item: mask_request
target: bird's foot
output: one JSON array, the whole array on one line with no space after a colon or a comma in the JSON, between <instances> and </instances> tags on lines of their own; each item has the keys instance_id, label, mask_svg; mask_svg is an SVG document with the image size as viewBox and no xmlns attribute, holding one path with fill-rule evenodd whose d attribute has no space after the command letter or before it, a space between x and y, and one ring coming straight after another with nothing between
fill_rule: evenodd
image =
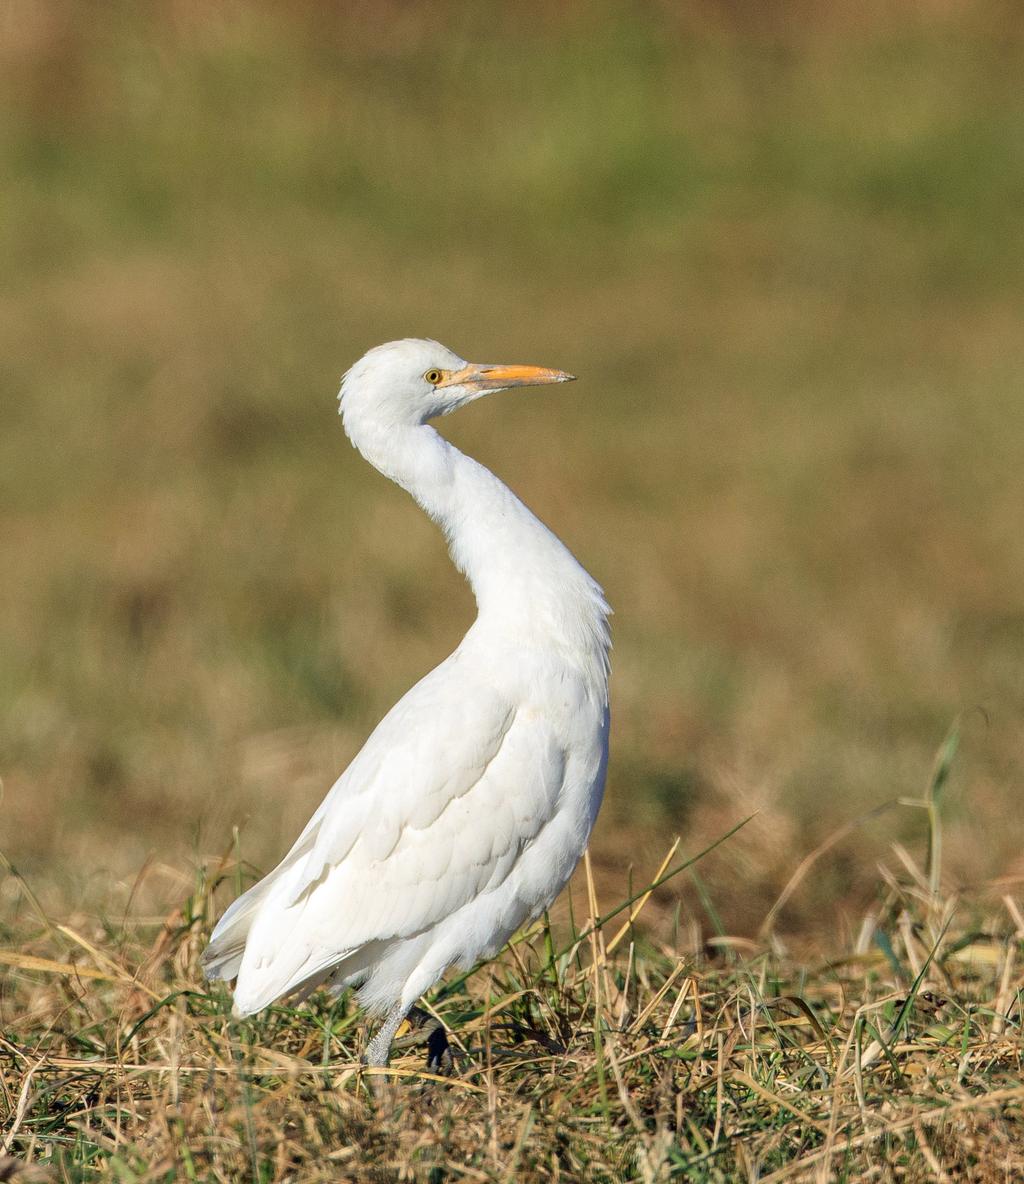
<instances>
[{"instance_id":1,"label":"bird's foot","mask_svg":"<svg viewBox=\"0 0 1024 1184\"><path fill-rule=\"evenodd\" d=\"M413 1006L396 1035L395 1048L410 1048L425 1044L427 1052L426 1069L430 1072L447 1076L453 1072L454 1062L452 1053L445 1028L441 1021L419 1008Z\"/></svg>"}]
</instances>

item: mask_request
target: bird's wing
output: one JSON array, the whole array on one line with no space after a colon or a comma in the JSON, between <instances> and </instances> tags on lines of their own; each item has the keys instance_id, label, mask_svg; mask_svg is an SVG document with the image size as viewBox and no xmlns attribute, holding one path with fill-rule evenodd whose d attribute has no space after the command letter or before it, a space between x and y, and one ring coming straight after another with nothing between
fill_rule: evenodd
<instances>
[{"instance_id":1,"label":"bird's wing","mask_svg":"<svg viewBox=\"0 0 1024 1184\"><path fill-rule=\"evenodd\" d=\"M503 882L521 852L556 810L565 772L565 753L542 714L514 705L487 685L468 685L442 666L410 692L385 718L322 805L254 911L236 990L236 1006L254 1011L370 942L408 937L421 932Z\"/></svg>"}]
</instances>

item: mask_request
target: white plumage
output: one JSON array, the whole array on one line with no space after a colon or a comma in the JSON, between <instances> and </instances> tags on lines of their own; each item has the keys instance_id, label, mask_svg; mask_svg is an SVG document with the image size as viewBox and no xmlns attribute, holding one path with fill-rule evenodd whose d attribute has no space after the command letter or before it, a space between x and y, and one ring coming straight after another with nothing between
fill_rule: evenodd
<instances>
[{"instance_id":1,"label":"white plumage","mask_svg":"<svg viewBox=\"0 0 1024 1184\"><path fill-rule=\"evenodd\" d=\"M609 611L600 589L565 547L494 475L443 439L427 422L493 390L568 381L570 374L536 367L471 365L434 341L404 340L372 349L346 373L339 396L344 426L354 445L374 467L406 489L445 532L454 561L473 587L479 615L454 653L412 688L381 721L277 868L235 901L217 924L202 962L209 978L235 979L234 1013L247 1016L287 993L359 983L362 1003L388 1018L366 1052L369 1064L386 1064L392 1038L411 1005L454 964L465 966L493 953L521 926L547 907L567 882L586 845L602 797L607 759Z\"/></svg>"}]
</instances>

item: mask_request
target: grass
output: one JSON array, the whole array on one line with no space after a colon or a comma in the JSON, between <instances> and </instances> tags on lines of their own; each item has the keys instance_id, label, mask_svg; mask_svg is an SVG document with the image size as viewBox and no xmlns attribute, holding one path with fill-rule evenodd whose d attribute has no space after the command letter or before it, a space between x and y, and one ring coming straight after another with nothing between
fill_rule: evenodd
<instances>
[{"instance_id":1,"label":"grass","mask_svg":"<svg viewBox=\"0 0 1024 1184\"><path fill-rule=\"evenodd\" d=\"M13 1153L71 1177L313 1178L340 1174L521 1176L866 1179L1015 1178L1020 1169L1017 1088L1021 744L1024 709L1024 466L1019 294L1024 280L1023 42L1014 9L998 0L811 11L794 4L355 5L112 3L95 12L56 0L21 0L0 15L0 749L5 870L0 882L1 1106ZM591 849L594 890L607 903L653 877L670 834L698 852L750 815L747 825L653 895L618 947L606 927L553 975L540 932L433 1002L466 1047L457 1085L421 1079L381 1101L352 1065L362 1030L347 1001L237 1027L194 972L210 910L276 859L386 708L457 642L473 609L435 531L346 446L332 403L342 369L373 343L413 333L435 336L470 356L560 365L581 376L568 392L488 401L445 423L445 432L512 484L594 572L616 607L611 778ZM565 901L552 912L556 945L585 931L592 902L577 884L574 928ZM958 753L933 761L954 719Z\"/></svg>"},{"instance_id":2,"label":"grass","mask_svg":"<svg viewBox=\"0 0 1024 1184\"><path fill-rule=\"evenodd\" d=\"M399 1051L388 1071L365 1070L358 1061L364 1030L350 998L273 1008L254 1021L232 1021L226 991L205 986L196 967L221 885L239 874L228 858L199 874L194 893L162 922L129 915L102 924L86 917L55 925L43 915L20 949L0 951L13 974L6 991L4 1151L14 1153L13 1179L154 1181L191 1180L699 1180L715 1181L1008 1180L1024 1171L1024 1083L1021 1076L1024 918L1011 898L992 893L969 902L935 895L928 870L897 845L854 945L813 966L790 957L768 925L757 942L721 935L694 944L686 928L661 942L639 929L652 889L695 864L678 856L676 840L651 886L602 914L588 860L577 921L561 932L546 921L521 934L499 958L440 987L426 1005L449 1029L455 1060L450 1076L425 1071L422 1051Z\"/></svg>"}]
</instances>

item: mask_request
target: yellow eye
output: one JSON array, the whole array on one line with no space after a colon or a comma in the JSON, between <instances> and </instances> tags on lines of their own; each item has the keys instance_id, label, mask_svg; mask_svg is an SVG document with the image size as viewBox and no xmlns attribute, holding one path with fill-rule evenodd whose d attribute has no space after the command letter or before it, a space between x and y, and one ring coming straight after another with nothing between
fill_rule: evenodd
<instances>
[{"instance_id":1,"label":"yellow eye","mask_svg":"<svg viewBox=\"0 0 1024 1184\"><path fill-rule=\"evenodd\" d=\"M444 376L444 372L437 368L428 370L424 375L424 378L426 382L433 386L438 385L442 380Z\"/></svg>"}]
</instances>

